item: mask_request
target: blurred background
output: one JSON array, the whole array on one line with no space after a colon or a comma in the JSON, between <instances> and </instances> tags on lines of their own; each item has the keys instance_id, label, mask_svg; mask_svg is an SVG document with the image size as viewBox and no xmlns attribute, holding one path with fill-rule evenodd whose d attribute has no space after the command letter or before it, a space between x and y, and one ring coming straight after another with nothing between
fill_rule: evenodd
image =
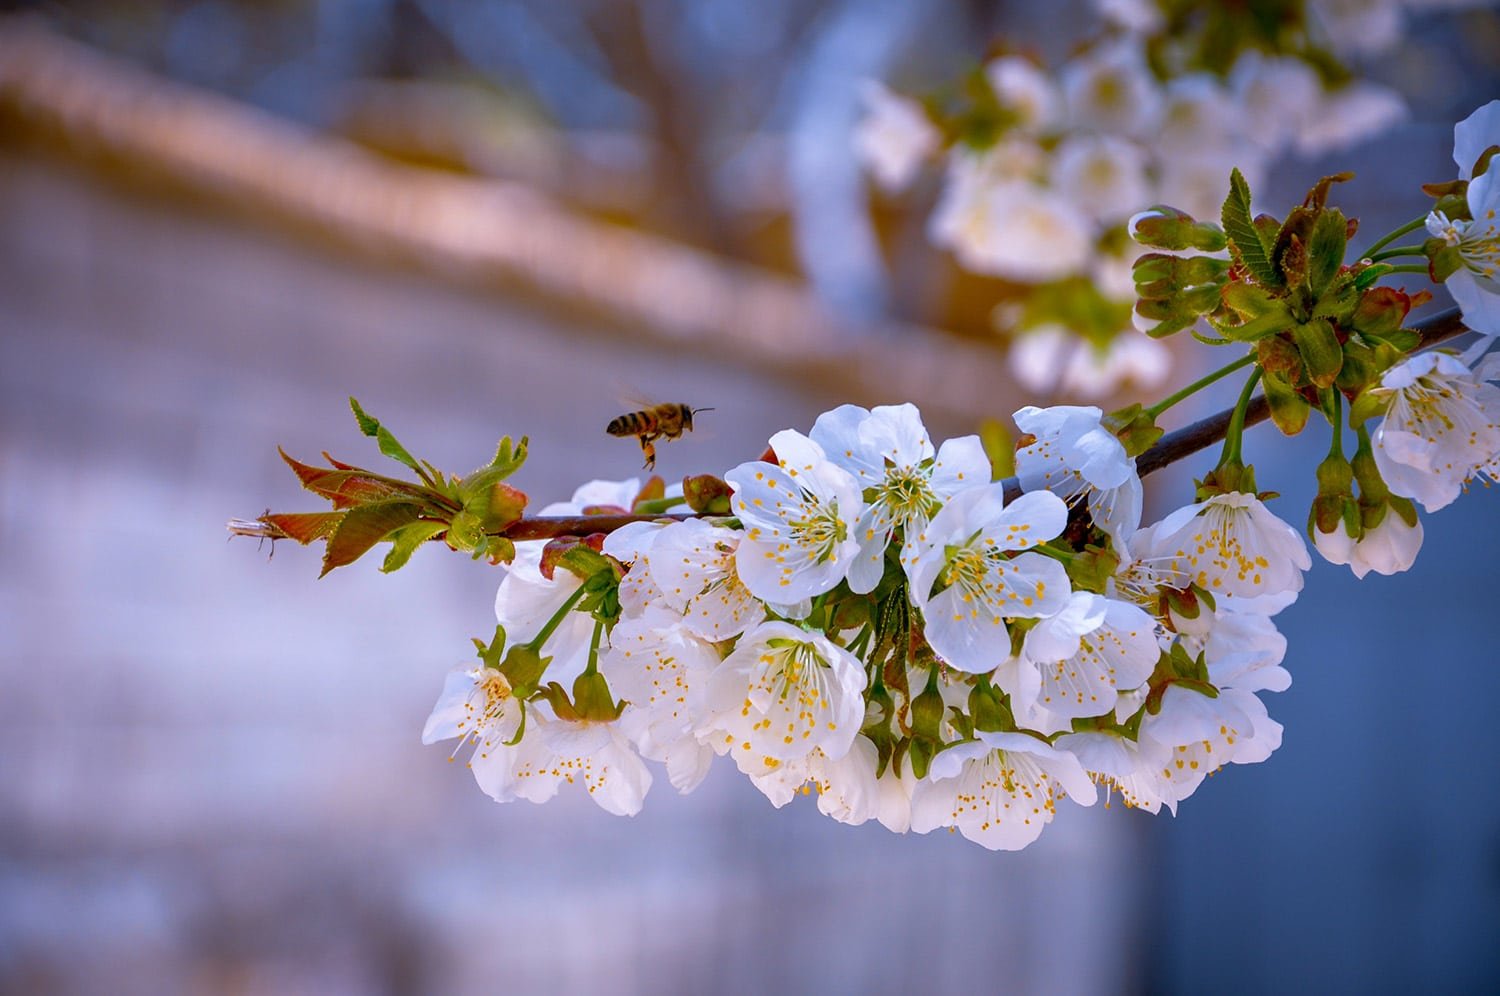
<instances>
[{"instance_id":1,"label":"blurred background","mask_svg":"<svg viewBox=\"0 0 1500 996\"><path fill-rule=\"evenodd\" d=\"M1481 490L1426 521L1426 549L1412 574L1360 582L1318 560L1300 601L1281 616L1294 687L1268 702L1286 740L1269 762L1222 772L1170 817L1067 807L1036 846L996 855L949 835L906 836L833 824L804 799L778 812L725 762L693 796L677 797L661 777L642 815L623 821L566 792L547 806L495 805L418 735L446 672L491 625L496 570L432 550L389 579L367 562L318 581L315 551L224 541L226 518L314 507L275 454L370 458L346 411L351 393L438 466L461 472L487 458L500 434L530 434L534 457L516 480L539 503L566 498L583 478L637 475L639 450L601 431L635 397L716 406L692 436L662 448L663 476L722 470L837 403L918 402L939 438L1040 399L1015 390L987 321L1004 288L961 272L922 233L936 181L895 200L871 192L850 147L863 78L931 86L978 61L993 37L1056 58L1098 28L1093 5L829 0L472 0L0 3L0 991L15 992L1050 992L1495 991L1500 976L1500 802L1490 790L1500 757L1500 662L1485 624L1500 579L1494 495ZM1500 23L1491 9L1413 10L1400 45L1363 68L1408 98L1407 123L1337 158L1282 160L1258 201L1279 212L1322 174L1353 165L1361 176L1337 199L1375 233L1425 208L1416 183L1451 178L1451 124L1500 91ZM1246 441L1285 518L1300 523L1313 487L1275 468L1316 462L1317 433L1275 446L1267 426ZM1203 458L1155 481L1157 512L1175 504ZM1179 420L1226 404L1211 392ZM1187 344L1182 370L1210 362Z\"/></svg>"}]
</instances>

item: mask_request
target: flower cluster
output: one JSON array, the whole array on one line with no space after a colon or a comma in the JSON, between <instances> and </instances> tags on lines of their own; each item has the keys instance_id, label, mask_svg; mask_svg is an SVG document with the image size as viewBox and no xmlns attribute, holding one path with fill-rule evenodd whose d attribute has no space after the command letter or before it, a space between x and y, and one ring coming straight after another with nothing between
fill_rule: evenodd
<instances>
[{"instance_id":1,"label":"flower cluster","mask_svg":"<svg viewBox=\"0 0 1500 996\"><path fill-rule=\"evenodd\" d=\"M990 464L976 436L934 446L914 406L825 412L807 435L788 429L770 439L775 460L743 463L723 475L733 490L731 515L636 522L599 540L597 553L577 558L589 545L521 543L497 597L498 621L513 647L484 647L480 663L453 671L424 734L427 741L459 737L481 788L499 801L547 799L564 784L580 784L610 813L637 812L652 780L641 759L661 762L679 792L696 787L716 755L725 756L777 805L814 790L821 811L845 823L875 819L897 832L951 828L990 848L1017 849L1037 838L1063 799L1090 806L1101 793L1151 811L1174 807L1221 765L1264 760L1281 740L1256 692L1285 688L1284 647L1270 616L1295 597L1310 561L1302 538L1251 494L1225 491L1139 529L1141 484L1125 447L1098 408L1029 408L1017 413L1019 494L990 479ZM639 482L591 483L557 512L632 506Z\"/></svg>"},{"instance_id":2,"label":"flower cluster","mask_svg":"<svg viewBox=\"0 0 1500 996\"><path fill-rule=\"evenodd\" d=\"M1432 210L1350 254L1359 226L1329 200L1347 173L1324 177L1282 220L1253 208L1249 183L1237 168L1214 222L1164 204L1134 214L1125 226L1142 250L1131 266L1135 323L1151 340L1185 332L1237 358L1146 408L1024 407L1015 413L1015 447L997 447L998 431L934 443L914 405L837 407L808 429L777 431L763 457L668 488L661 480L592 483L528 518L528 496L508 482L527 459L528 441L503 438L490 462L460 478L414 456L352 398L358 428L416 479L394 478L332 459L322 468L283 456L302 484L333 507L230 524L235 533L325 543L324 574L389 541L383 570L396 570L432 541L506 567L495 598L496 630L446 681L422 739L455 742L483 791L498 801L543 801L576 784L611 814L638 813L658 763L678 792L692 791L724 756L777 806L815 792L820 811L846 824L875 820L897 832L949 829L992 849L1021 849L1039 836L1064 800L1172 811L1220 767L1266 760L1282 738L1260 695L1289 687L1276 615L1298 598L1314 550L1360 577L1409 570L1423 542L1420 515L1447 507L1474 481L1500 480L1500 353L1486 355L1500 333L1495 152L1500 149L1500 100L1456 126L1456 178L1425 186ZM1242 456L1246 425L1267 416L1285 436L1303 432L1317 415L1331 429L1304 533L1276 516ZM1188 503L1144 526L1142 474L1220 438L1224 448ZM1201 389L1247 367L1237 403L1209 437L1193 426L1164 440L1157 418ZM1448 286L1478 341L1462 354L1434 347L1466 330L1455 311L1407 328L1409 311L1432 295L1383 282L1408 273ZM1009 62L995 83L1025 91L1028 69ZM1043 121L1052 98L1038 89L1020 103ZM1423 229L1426 241L1398 246L1400 236Z\"/></svg>"},{"instance_id":3,"label":"flower cluster","mask_svg":"<svg viewBox=\"0 0 1500 996\"><path fill-rule=\"evenodd\" d=\"M1128 274L1137 251L1123 231L1125 219L1161 199L1199 217L1217 210L1223 177L1236 166L1255 184L1282 154L1320 155L1375 135L1405 117L1404 101L1391 89L1353 76L1338 60L1373 53L1397 41L1402 23L1395 0L1372 3L1318 1L1265 11L1208 5L1195 14L1180 4L1109 0L1098 5L1111 30L1051 71L1024 55L1004 51L962 84L960 98L934 95L919 102L872 82L865 89L865 115L853 140L876 183L889 192L901 189L934 157L942 156L946 175L941 196L928 224L928 237L967 270L1022 285L993 315L998 330L1013 336L1012 368L1023 385L1035 392L1058 391L1085 399L1107 396L1125 382L1153 390L1168 374L1169 353L1130 330L1127 316L1135 294Z\"/></svg>"}]
</instances>

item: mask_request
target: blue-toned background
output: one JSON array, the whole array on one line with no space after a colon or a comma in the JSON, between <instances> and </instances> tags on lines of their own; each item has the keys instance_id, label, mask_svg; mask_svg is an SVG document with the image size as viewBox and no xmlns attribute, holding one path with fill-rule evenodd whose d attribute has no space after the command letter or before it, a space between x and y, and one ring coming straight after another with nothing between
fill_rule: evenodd
<instances>
[{"instance_id":1,"label":"blue-toned background","mask_svg":"<svg viewBox=\"0 0 1500 996\"><path fill-rule=\"evenodd\" d=\"M429 550L390 578L364 562L319 581L314 551L224 540L226 518L313 507L275 454L374 459L344 407L353 393L421 455L458 472L486 458L500 433L530 434L535 455L517 481L540 502L564 498L584 477L636 475L639 452L601 431L632 394L716 405L693 436L662 448L664 475L721 469L761 451L769 434L843 401L918 400L939 437L1029 402L939 328L953 314L942 256L924 249L920 219L871 210L847 141L860 79L942 80L1002 31L1058 55L1084 33L1088 7L958 3L529 3L368 0L358 3L43 3L0 21L0 992L118 992L1487 992L1500 985L1499 659L1491 633L1500 574L1496 495L1481 487L1426 523L1426 547L1413 573L1364 581L1316 560L1303 597L1282 615L1293 688L1267 699L1286 741L1267 763L1220 772L1171 818L1066 806L1037 845L997 855L950 835L905 836L825 820L806 799L778 812L726 763L687 798L659 779L640 817L618 820L567 792L547 806L495 805L418 733L446 672L491 625L496 570ZM1426 205L1414 184L1451 176L1451 123L1500 91L1500 25L1480 11L1437 16L1371 71L1410 95L1412 121L1366 147L1323 161L1285 161L1257 202L1279 211L1321 174L1352 165L1361 175L1338 200L1374 234L1406 221ZM322 172L310 193L308 161L245 147L243 162L265 165L253 190L193 174L195 141L228 148L250 130L301 150L338 133L381 151L400 173ZM122 105L181 153L172 169L149 165L107 126L131 90L117 80L219 95L224 131L192 132L176 104L131 99ZM1283 471L1312 465L1327 442L1316 430L1288 445L1263 426L1245 444L1282 516L1300 525L1312 484ZM494 177L493 213L410 211L385 195L403 177L444 205L452 183ZM497 255L494 216L545 227L554 255L518 261ZM622 229L675 249L634 270L605 237ZM1157 514L1180 502L1206 459L1153 483ZM838 339L823 336L788 293L810 279ZM579 290L548 266L577 258ZM562 209L526 214L533 194ZM1186 346L1183 369L1211 361Z\"/></svg>"}]
</instances>

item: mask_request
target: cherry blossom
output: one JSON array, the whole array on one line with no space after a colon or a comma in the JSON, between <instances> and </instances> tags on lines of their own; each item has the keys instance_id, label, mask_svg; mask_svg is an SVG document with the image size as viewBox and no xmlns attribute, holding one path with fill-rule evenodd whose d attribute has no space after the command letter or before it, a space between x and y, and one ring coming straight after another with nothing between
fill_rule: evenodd
<instances>
[{"instance_id":1,"label":"cherry blossom","mask_svg":"<svg viewBox=\"0 0 1500 996\"><path fill-rule=\"evenodd\" d=\"M1177 510L1155 525L1150 537L1151 554L1162 561L1162 568L1216 596L1223 595L1246 598L1299 592L1303 583L1302 572L1312 567L1306 544L1296 530L1272 514L1256 496L1239 492L1227 492Z\"/></svg>"},{"instance_id":2,"label":"cherry blossom","mask_svg":"<svg viewBox=\"0 0 1500 996\"><path fill-rule=\"evenodd\" d=\"M935 452L916 406L905 404L868 409L846 404L818 417L810 437L824 449L831 461L853 474L869 502L854 528L860 550L848 573L849 588L857 594L872 591L882 578L886 549L896 528L902 530L907 542L901 562L909 566L914 556L914 539L945 500L961 489L989 480L990 465L977 435L949 439Z\"/></svg>"},{"instance_id":3,"label":"cherry blossom","mask_svg":"<svg viewBox=\"0 0 1500 996\"><path fill-rule=\"evenodd\" d=\"M853 476L830 461L820 445L792 429L776 433L770 441L779 463L752 462L739 465L724 476L735 490L731 505L746 530L735 553L738 577L755 596L772 603L790 604L831 590L843 581L860 550L854 529L864 510L858 485Z\"/></svg>"},{"instance_id":4,"label":"cherry blossom","mask_svg":"<svg viewBox=\"0 0 1500 996\"><path fill-rule=\"evenodd\" d=\"M867 80L861 90L865 113L855 130L854 141L859 157L870 169L880 186L889 191L899 190L909 184L920 168L923 160L938 150L940 135L917 102L895 94L879 82Z\"/></svg>"},{"instance_id":5,"label":"cherry blossom","mask_svg":"<svg viewBox=\"0 0 1500 996\"><path fill-rule=\"evenodd\" d=\"M730 655L709 675L703 716L696 733L717 751L731 753L743 770L763 770L767 758L779 762L800 761L819 748L830 761L842 758L849 750L863 722L865 707L862 695L867 683L865 670L857 658L822 635L779 621L767 621L744 635Z\"/></svg>"},{"instance_id":6,"label":"cherry blossom","mask_svg":"<svg viewBox=\"0 0 1500 996\"><path fill-rule=\"evenodd\" d=\"M909 573L911 600L924 613L926 641L952 666L968 673L989 673L1010 656L1010 638L1005 618L1036 618L1050 615L1065 606L1070 588L1066 572L1059 562L1035 552L1023 552L1060 534L1068 516L1062 500L1046 491L1023 495L1006 507L1000 483L962 490L949 501L917 539L919 549Z\"/></svg>"},{"instance_id":7,"label":"cherry blossom","mask_svg":"<svg viewBox=\"0 0 1500 996\"><path fill-rule=\"evenodd\" d=\"M1466 484L1478 475L1496 476L1496 460L1500 453L1500 389L1486 381L1494 363L1488 363L1476 374L1458 358L1438 351L1418 354L1388 370L1372 393L1388 401L1385 418L1371 435L1374 460L1391 492L1418 502L1428 512L1438 511L1456 499Z\"/></svg>"},{"instance_id":8,"label":"cherry blossom","mask_svg":"<svg viewBox=\"0 0 1500 996\"><path fill-rule=\"evenodd\" d=\"M1493 164L1480 175L1471 177L1472 169L1487 148L1500 142L1500 100L1495 100L1478 109L1455 127L1454 158L1460 169L1460 178L1469 180L1466 196L1470 220L1456 220L1434 210L1425 221L1428 232L1456 249L1462 264L1443 282L1461 309L1467 326L1485 335L1500 336L1500 219L1500 182L1496 182L1497 170Z\"/></svg>"},{"instance_id":9,"label":"cherry blossom","mask_svg":"<svg viewBox=\"0 0 1500 996\"><path fill-rule=\"evenodd\" d=\"M1085 592L1075 592L1060 612L1039 621L1026 635L1022 656L1040 672L1035 704L1058 716L1071 719L1101 715L1114 709L1119 690L1136 688L1151 676L1160 656L1154 619L1134 605Z\"/></svg>"},{"instance_id":10,"label":"cherry blossom","mask_svg":"<svg viewBox=\"0 0 1500 996\"><path fill-rule=\"evenodd\" d=\"M715 642L738 636L765 618L765 607L740 580L735 557L744 533L700 520L691 519L666 526L657 535L645 558L663 603L680 613L682 625L703 639ZM806 609L799 609L794 614L805 614Z\"/></svg>"},{"instance_id":11,"label":"cherry blossom","mask_svg":"<svg viewBox=\"0 0 1500 996\"><path fill-rule=\"evenodd\" d=\"M1119 439L1101 425L1102 412L1096 407L1055 406L1043 409L1029 406L1016 411L1014 418L1025 443L1016 449L1016 474L1024 491L1046 490L1071 503L1084 501L1095 524L1123 544L1139 525L1143 494L1134 459L1129 457Z\"/></svg>"},{"instance_id":12,"label":"cherry blossom","mask_svg":"<svg viewBox=\"0 0 1500 996\"><path fill-rule=\"evenodd\" d=\"M1075 756L1026 734L977 732L976 739L947 748L932 761L927 780L919 785L912 801L912 829L922 834L941 827L955 827L964 837L992 850L1020 850L1036 839L1055 815L1057 799L1069 798L1086 807L1097 801L1096 788Z\"/></svg>"}]
</instances>

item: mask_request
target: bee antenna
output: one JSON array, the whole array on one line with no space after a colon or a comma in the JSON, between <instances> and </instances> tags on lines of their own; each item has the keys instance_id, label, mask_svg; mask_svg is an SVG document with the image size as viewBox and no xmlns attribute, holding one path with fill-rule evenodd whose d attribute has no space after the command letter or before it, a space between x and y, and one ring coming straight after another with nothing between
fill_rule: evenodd
<instances>
[{"instance_id":1,"label":"bee antenna","mask_svg":"<svg viewBox=\"0 0 1500 996\"><path fill-rule=\"evenodd\" d=\"M717 410L713 407L704 407L700 408L690 409L695 416L699 412Z\"/></svg>"}]
</instances>

